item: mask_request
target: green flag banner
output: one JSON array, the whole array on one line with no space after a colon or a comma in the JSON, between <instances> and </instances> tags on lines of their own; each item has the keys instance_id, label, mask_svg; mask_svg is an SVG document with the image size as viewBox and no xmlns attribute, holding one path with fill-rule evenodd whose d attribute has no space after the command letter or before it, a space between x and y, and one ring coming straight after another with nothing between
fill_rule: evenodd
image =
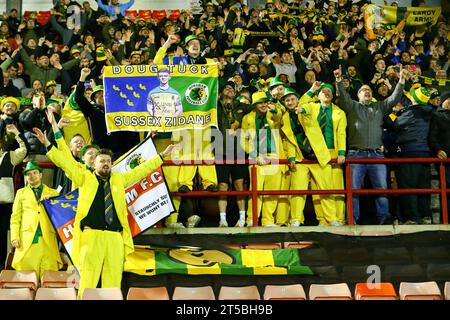
<instances>
[{"instance_id":1,"label":"green flag banner","mask_svg":"<svg viewBox=\"0 0 450 320\"><path fill-rule=\"evenodd\" d=\"M173 131L185 129L200 129L212 126L217 126L217 114L216 110L218 95L218 64L198 65L190 65L180 64L165 66L166 65L110 66L105 68L104 75L105 116L108 132L124 130L133 131L148 131L152 130L165 131Z\"/></svg>"},{"instance_id":2,"label":"green flag banner","mask_svg":"<svg viewBox=\"0 0 450 320\"><path fill-rule=\"evenodd\" d=\"M142 275L152 276L156 275L173 273L176 274L199 275L212 274L235 275L287 275L291 274L302 275L313 275L312 271L309 267L301 265L298 249L280 249L272 250L250 249L225 249L221 250L176 248L153 249L149 246L135 246L135 251L126 258L124 271Z\"/></svg>"}]
</instances>

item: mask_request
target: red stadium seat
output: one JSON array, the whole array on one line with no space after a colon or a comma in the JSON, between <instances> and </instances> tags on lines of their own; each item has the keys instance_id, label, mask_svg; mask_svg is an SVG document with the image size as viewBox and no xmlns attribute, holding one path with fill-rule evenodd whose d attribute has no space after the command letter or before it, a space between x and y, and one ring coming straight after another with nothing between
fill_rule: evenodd
<instances>
[{"instance_id":1,"label":"red stadium seat","mask_svg":"<svg viewBox=\"0 0 450 320\"><path fill-rule=\"evenodd\" d=\"M152 14L151 10L139 10L139 18L141 18L145 20L148 20L152 18Z\"/></svg>"},{"instance_id":2,"label":"red stadium seat","mask_svg":"<svg viewBox=\"0 0 450 320\"><path fill-rule=\"evenodd\" d=\"M395 289L391 283L358 283L355 288L355 300L397 300L398 298Z\"/></svg>"},{"instance_id":3,"label":"red stadium seat","mask_svg":"<svg viewBox=\"0 0 450 320\"><path fill-rule=\"evenodd\" d=\"M165 16L166 18L166 11L164 10L153 10L152 17L152 18L157 20L158 21L162 20Z\"/></svg>"},{"instance_id":4,"label":"red stadium seat","mask_svg":"<svg viewBox=\"0 0 450 320\"><path fill-rule=\"evenodd\" d=\"M139 15L137 10L126 10L125 12L125 16L130 17L130 16L134 17L138 17Z\"/></svg>"},{"instance_id":5,"label":"red stadium seat","mask_svg":"<svg viewBox=\"0 0 450 320\"><path fill-rule=\"evenodd\" d=\"M180 16L181 15L180 10L172 10L172 11L169 17L167 18L172 21L176 21Z\"/></svg>"}]
</instances>

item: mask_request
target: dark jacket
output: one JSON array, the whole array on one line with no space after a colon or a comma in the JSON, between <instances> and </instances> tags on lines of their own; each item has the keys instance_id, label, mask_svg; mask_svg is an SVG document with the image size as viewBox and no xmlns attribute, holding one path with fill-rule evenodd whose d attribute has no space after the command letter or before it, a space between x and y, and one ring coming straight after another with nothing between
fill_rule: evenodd
<instances>
[{"instance_id":1,"label":"dark jacket","mask_svg":"<svg viewBox=\"0 0 450 320\"><path fill-rule=\"evenodd\" d=\"M395 131L396 129L397 142L401 152L416 151L429 151L428 141L428 137L433 108L427 105L414 105L406 108L399 112L398 116L394 122Z\"/></svg>"},{"instance_id":2,"label":"dark jacket","mask_svg":"<svg viewBox=\"0 0 450 320\"><path fill-rule=\"evenodd\" d=\"M372 102L366 105L352 99L348 92L344 89L342 81L337 83L337 94L339 97L339 105L346 114L347 118L348 142L348 148L363 149L377 149L382 146L383 120L384 117L396 103L400 101L404 85L399 83L396 86L394 91L389 97L382 101Z\"/></svg>"},{"instance_id":3,"label":"dark jacket","mask_svg":"<svg viewBox=\"0 0 450 320\"><path fill-rule=\"evenodd\" d=\"M442 150L446 152L449 157L450 155L450 110L440 108L435 112L433 114L431 120L429 136L429 141L430 147L433 153L436 154L438 150Z\"/></svg>"},{"instance_id":4,"label":"dark jacket","mask_svg":"<svg viewBox=\"0 0 450 320\"><path fill-rule=\"evenodd\" d=\"M45 111L36 108L28 112L26 110L20 114L19 119L21 125L24 130L24 136L26 140L30 147L30 154L46 154L46 149L44 145L34 136L33 132L33 128L38 128L42 130L42 132L47 132L47 136L54 145L54 137L51 125L48 121L46 117ZM59 115L55 115L56 122L60 119Z\"/></svg>"}]
</instances>

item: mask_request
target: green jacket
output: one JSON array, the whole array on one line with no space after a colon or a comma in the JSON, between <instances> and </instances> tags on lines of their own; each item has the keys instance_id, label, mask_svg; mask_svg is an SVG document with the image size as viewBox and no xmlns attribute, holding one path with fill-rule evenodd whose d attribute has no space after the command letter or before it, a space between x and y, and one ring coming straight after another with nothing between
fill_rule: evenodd
<instances>
[{"instance_id":1,"label":"green jacket","mask_svg":"<svg viewBox=\"0 0 450 320\"><path fill-rule=\"evenodd\" d=\"M59 73L59 70L51 66L47 67L42 67L37 65L32 62L28 54L24 48L21 48L19 52L24 63L26 72L30 77L30 82L32 83L36 80L40 80L44 86L48 81L52 80L56 80ZM61 65L64 70L69 70L79 64L79 59L73 59Z\"/></svg>"}]
</instances>

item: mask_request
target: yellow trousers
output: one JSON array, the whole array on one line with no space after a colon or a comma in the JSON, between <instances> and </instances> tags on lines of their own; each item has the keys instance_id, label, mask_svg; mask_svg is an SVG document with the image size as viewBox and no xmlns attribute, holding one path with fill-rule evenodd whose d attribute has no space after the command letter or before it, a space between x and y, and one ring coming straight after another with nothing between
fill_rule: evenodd
<instances>
[{"instance_id":1,"label":"yellow trousers","mask_svg":"<svg viewBox=\"0 0 450 320\"><path fill-rule=\"evenodd\" d=\"M165 180L168 186L170 192L177 192L180 186L178 180L179 182L179 176L180 166L164 166L162 167L164 175ZM181 197L175 197L171 196L176 211L166 218L165 222L166 226L177 222L178 218L178 213L181 201ZM173 143L170 139L155 139L154 142L156 149L159 153L165 150L167 146ZM166 160L173 160L171 157Z\"/></svg>"},{"instance_id":2,"label":"yellow trousers","mask_svg":"<svg viewBox=\"0 0 450 320\"><path fill-rule=\"evenodd\" d=\"M282 226L282 225L286 225L289 223L290 209L290 196L285 195L284 197L280 195L278 198L278 202L276 212L276 224ZM282 175L280 191L281 190L288 190L290 189L291 177L291 171L287 171Z\"/></svg>"},{"instance_id":3,"label":"yellow trousers","mask_svg":"<svg viewBox=\"0 0 450 320\"><path fill-rule=\"evenodd\" d=\"M257 165L257 190L280 190L283 172L280 165L270 165ZM258 196L257 208L258 218L261 214L261 208L262 210L262 217L261 222L262 226L270 224L274 224L274 215L276 212L278 200L278 196ZM247 222L252 222L253 220L252 201L250 197L248 204L247 217ZM251 165L249 168L251 177ZM250 191L251 189L251 178L250 179Z\"/></svg>"},{"instance_id":4,"label":"yellow trousers","mask_svg":"<svg viewBox=\"0 0 450 320\"><path fill-rule=\"evenodd\" d=\"M318 164L296 164L296 171L291 172L291 179L290 190L308 190L309 181L313 190L322 190L331 189L332 172L331 165L327 165L323 168ZM320 199L314 203L315 213L317 214L319 206L322 210L323 220L327 222L335 221L337 220L336 213L336 209L333 195L323 195ZM304 224L304 216L303 212L306 200L306 195L301 196L291 196L291 222L297 221Z\"/></svg>"},{"instance_id":5,"label":"yellow trousers","mask_svg":"<svg viewBox=\"0 0 450 320\"><path fill-rule=\"evenodd\" d=\"M332 181L331 179L332 184L331 189L345 189L344 183L343 172L342 166L337 164L332 164ZM337 194L335 195L330 195L334 197L334 200L336 211L337 220L344 224L346 223L345 214L345 198L344 194ZM318 204L315 208L316 215L318 222L324 224L326 223L323 212L322 208L319 204L323 196L321 195L314 195L313 200L314 204ZM315 182L313 180L311 185L313 186ZM317 185L313 188L317 189Z\"/></svg>"},{"instance_id":6,"label":"yellow trousers","mask_svg":"<svg viewBox=\"0 0 450 320\"><path fill-rule=\"evenodd\" d=\"M121 288L122 275L124 266L124 243L120 232L104 231L85 228L81 235L81 241L80 256L78 268L80 276L80 285L77 298L81 298L85 288L96 288L101 275L102 284L101 288Z\"/></svg>"},{"instance_id":7,"label":"yellow trousers","mask_svg":"<svg viewBox=\"0 0 450 320\"><path fill-rule=\"evenodd\" d=\"M58 258L60 257L55 257L49 253L50 251L43 238L44 237L39 237L38 243L32 244L21 260L17 262L13 259L12 266L15 270L23 271L30 270L34 270L38 276L39 280L42 276L44 271L58 271Z\"/></svg>"}]
</instances>

